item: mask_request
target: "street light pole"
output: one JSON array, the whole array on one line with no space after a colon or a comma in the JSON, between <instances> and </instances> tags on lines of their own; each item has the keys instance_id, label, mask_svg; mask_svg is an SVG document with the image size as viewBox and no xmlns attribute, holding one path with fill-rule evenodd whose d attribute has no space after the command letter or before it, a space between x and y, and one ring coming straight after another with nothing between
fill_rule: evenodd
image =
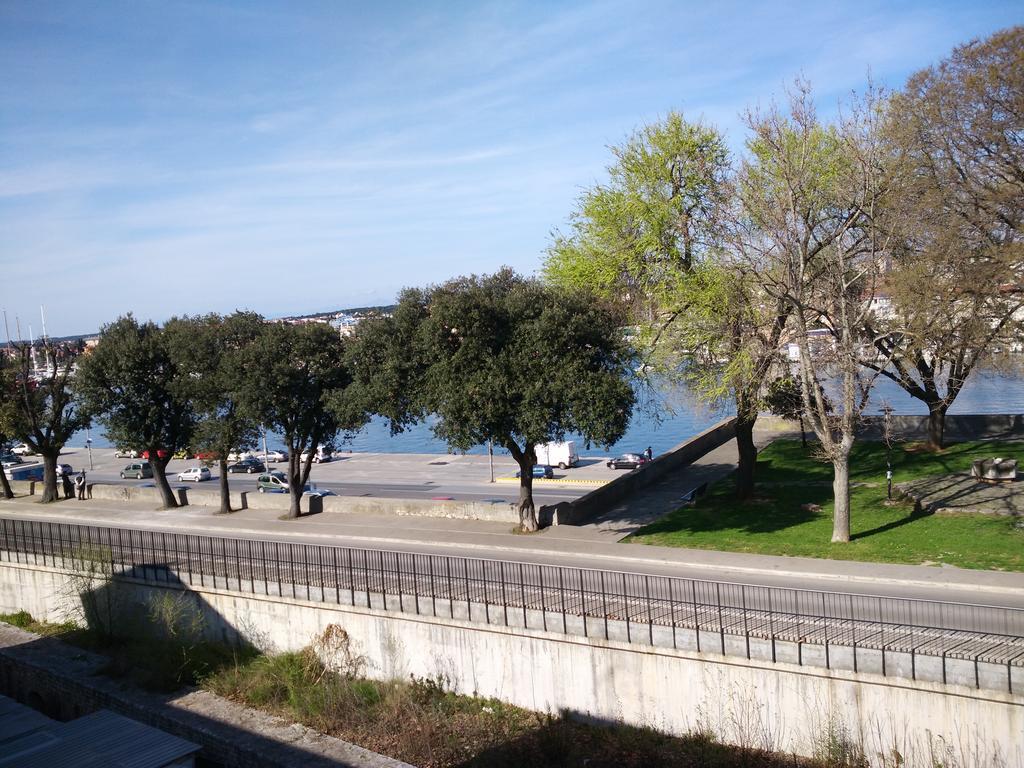
<instances>
[{"instance_id":1,"label":"street light pole","mask_svg":"<svg viewBox=\"0 0 1024 768\"><path fill-rule=\"evenodd\" d=\"M887 500L892 501L892 481L893 475L891 459L892 438L891 433L891 418L893 409L890 405L886 404L883 406L884 422L883 428L884 432L884 439L887 450L887 470L886 474L887 486Z\"/></svg>"},{"instance_id":2,"label":"street light pole","mask_svg":"<svg viewBox=\"0 0 1024 768\"><path fill-rule=\"evenodd\" d=\"M92 442L88 426L86 429L87 436L86 443L89 456L90 472L94 469L92 448L91 445Z\"/></svg>"},{"instance_id":3,"label":"street light pole","mask_svg":"<svg viewBox=\"0 0 1024 768\"><path fill-rule=\"evenodd\" d=\"M488 454L489 460L490 480L490 484L495 482L494 476L493 457L493 443L489 438L488 443Z\"/></svg>"}]
</instances>

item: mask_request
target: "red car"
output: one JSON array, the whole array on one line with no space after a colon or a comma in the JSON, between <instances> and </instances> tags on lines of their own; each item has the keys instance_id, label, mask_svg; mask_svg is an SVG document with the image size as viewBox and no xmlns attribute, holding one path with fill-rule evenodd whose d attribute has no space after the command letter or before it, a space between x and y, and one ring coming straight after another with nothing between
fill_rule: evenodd
<instances>
[{"instance_id":1,"label":"red car","mask_svg":"<svg viewBox=\"0 0 1024 768\"><path fill-rule=\"evenodd\" d=\"M158 458L162 459L166 459L169 455L166 450L162 449L158 449L157 454ZM144 450L141 454L141 458L149 460L150 456L150 450Z\"/></svg>"},{"instance_id":2,"label":"red car","mask_svg":"<svg viewBox=\"0 0 1024 768\"><path fill-rule=\"evenodd\" d=\"M195 458L199 460L206 461L216 461L220 459L219 454L213 451L200 451L195 454Z\"/></svg>"}]
</instances>

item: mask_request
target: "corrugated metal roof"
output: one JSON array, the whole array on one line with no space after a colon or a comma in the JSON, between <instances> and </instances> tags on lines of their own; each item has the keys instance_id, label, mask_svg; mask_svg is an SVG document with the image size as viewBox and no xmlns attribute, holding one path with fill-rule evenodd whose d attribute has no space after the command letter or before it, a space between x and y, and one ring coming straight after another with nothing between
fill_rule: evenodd
<instances>
[{"instance_id":1,"label":"corrugated metal roof","mask_svg":"<svg viewBox=\"0 0 1024 768\"><path fill-rule=\"evenodd\" d=\"M26 768L160 768L195 753L200 749L198 745L107 710L101 710L67 723L59 723L6 697L0 696L0 766L16 766Z\"/></svg>"}]
</instances>

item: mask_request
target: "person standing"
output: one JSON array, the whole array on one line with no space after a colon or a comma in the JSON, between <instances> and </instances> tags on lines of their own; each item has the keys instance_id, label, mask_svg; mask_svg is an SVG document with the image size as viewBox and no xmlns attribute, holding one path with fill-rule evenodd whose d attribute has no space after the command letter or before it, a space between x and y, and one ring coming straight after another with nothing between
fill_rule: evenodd
<instances>
[{"instance_id":1,"label":"person standing","mask_svg":"<svg viewBox=\"0 0 1024 768\"><path fill-rule=\"evenodd\" d=\"M652 460L653 456L652 448L649 445L644 452L645 457L648 462Z\"/></svg>"},{"instance_id":2,"label":"person standing","mask_svg":"<svg viewBox=\"0 0 1024 768\"><path fill-rule=\"evenodd\" d=\"M77 496L78 500L86 500L86 475L84 470L82 470L77 477L75 481L75 485L77 489Z\"/></svg>"},{"instance_id":3,"label":"person standing","mask_svg":"<svg viewBox=\"0 0 1024 768\"><path fill-rule=\"evenodd\" d=\"M60 480L63 490L65 499L69 499L73 498L73 490L71 478L67 474L62 472L60 476Z\"/></svg>"}]
</instances>

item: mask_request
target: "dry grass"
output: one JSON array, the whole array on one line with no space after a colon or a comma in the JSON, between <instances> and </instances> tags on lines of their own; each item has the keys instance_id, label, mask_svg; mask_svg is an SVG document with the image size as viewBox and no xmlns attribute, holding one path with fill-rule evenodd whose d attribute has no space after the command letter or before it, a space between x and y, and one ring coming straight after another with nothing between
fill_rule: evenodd
<instances>
[{"instance_id":1,"label":"dry grass","mask_svg":"<svg viewBox=\"0 0 1024 768\"><path fill-rule=\"evenodd\" d=\"M576 766L592 768L666 766L670 768L755 766L765 768L825 765L795 757L724 746L705 733L678 738L636 727L588 725L566 716L552 717L491 700L452 694L441 681L422 680L375 682L327 670L315 652L309 650L262 658L214 673L204 680L203 686L221 696L274 713L367 748L422 767L485 766L489 768Z\"/></svg>"}]
</instances>

